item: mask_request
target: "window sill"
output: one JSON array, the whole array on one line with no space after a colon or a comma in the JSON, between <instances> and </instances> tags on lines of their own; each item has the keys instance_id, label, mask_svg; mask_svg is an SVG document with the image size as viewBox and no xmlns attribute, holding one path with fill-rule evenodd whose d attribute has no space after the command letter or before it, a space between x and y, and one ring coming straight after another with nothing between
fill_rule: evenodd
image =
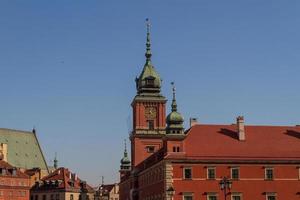
<instances>
[{"instance_id":1,"label":"window sill","mask_svg":"<svg viewBox=\"0 0 300 200\"><path fill-rule=\"evenodd\" d=\"M205 180L211 181L215 181L217 179L215 178L208 178Z\"/></svg>"}]
</instances>

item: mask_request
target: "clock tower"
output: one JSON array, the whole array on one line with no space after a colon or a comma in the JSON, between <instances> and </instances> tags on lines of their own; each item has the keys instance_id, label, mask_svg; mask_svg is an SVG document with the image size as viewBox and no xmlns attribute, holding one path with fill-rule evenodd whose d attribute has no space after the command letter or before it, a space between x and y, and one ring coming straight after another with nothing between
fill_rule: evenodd
<instances>
[{"instance_id":1,"label":"clock tower","mask_svg":"<svg viewBox=\"0 0 300 200\"><path fill-rule=\"evenodd\" d=\"M151 52L150 33L150 25L151 24L147 23L147 34L146 51L145 55L146 59L146 62L142 71L140 75L136 80L136 87L137 93L133 100L131 105L133 110L133 128L131 136L131 151L132 165L133 167L137 165L162 147L162 138L165 134L166 126L166 105L166 101L165 97L161 95L161 79L151 62L151 58L152 54Z\"/></svg>"}]
</instances>

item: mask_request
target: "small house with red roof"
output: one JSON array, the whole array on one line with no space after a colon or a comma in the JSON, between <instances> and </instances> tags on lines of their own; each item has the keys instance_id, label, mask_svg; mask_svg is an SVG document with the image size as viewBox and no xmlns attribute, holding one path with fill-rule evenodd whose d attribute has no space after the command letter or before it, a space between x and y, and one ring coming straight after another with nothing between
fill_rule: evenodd
<instances>
[{"instance_id":1,"label":"small house with red roof","mask_svg":"<svg viewBox=\"0 0 300 200\"><path fill-rule=\"evenodd\" d=\"M86 183L86 181L81 180L76 174L71 172L69 169L61 167L57 169L51 173L47 176L43 178L34 185L31 190L31 200L94 200L94 192L93 188Z\"/></svg>"}]
</instances>

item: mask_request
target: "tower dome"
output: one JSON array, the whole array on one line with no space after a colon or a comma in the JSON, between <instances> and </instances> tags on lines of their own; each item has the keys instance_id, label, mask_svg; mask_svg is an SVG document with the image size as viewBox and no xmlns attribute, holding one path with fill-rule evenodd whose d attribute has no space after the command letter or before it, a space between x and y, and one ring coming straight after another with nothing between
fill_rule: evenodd
<instances>
[{"instance_id":1,"label":"tower dome","mask_svg":"<svg viewBox=\"0 0 300 200\"><path fill-rule=\"evenodd\" d=\"M183 126L184 119L182 115L177 111L177 107L176 98L174 82L170 83L173 85L173 91L172 108L171 113L167 116L166 120L167 126L166 130L167 134L183 134L184 127Z\"/></svg>"},{"instance_id":2,"label":"tower dome","mask_svg":"<svg viewBox=\"0 0 300 200\"><path fill-rule=\"evenodd\" d=\"M120 162L121 164L120 168L122 169L120 170L129 170L131 166L131 162L128 156L126 145L126 140L124 141L125 143L124 155Z\"/></svg>"},{"instance_id":3,"label":"tower dome","mask_svg":"<svg viewBox=\"0 0 300 200\"><path fill-rule=\"evenodd\" d=\"M138 78L136 78L136 86L138 94L146 93L147 94L155 94L160 93L161 83L161 79L159 75L156 71L154 67L151 62L152 53L151 52L150 32L150 24L148 18L147 21L147 34L146 51L145 55L146 59L146 62L144 66L143 70Z\"/></svg>"}]
</instances>

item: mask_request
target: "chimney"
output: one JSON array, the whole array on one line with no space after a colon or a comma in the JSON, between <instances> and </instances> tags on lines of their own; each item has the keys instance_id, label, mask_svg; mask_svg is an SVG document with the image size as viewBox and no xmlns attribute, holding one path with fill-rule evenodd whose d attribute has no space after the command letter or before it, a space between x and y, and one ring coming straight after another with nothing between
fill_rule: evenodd
<instances>
[{"instance_id":1,"label":"chimney","mask_svg":"<svg viewBox=\"0 0 300 200\"><path fill-rule=\"evenodd\" d=\"M242 116L238 116L237 119L237 127L238 139L241 141L245 141L245 132L244 117Z\"/></svg>"},{"instance_id":2,"label":"chimney","mask_svg":"<svg viewBox=\"0 0 300 200\"><path fill-rule=\"evenodd\" d=\"M8 155L7 148L7 144L1 143L0 146L0 151L1 159L0 160L2 160L6 162L7 162L7 153Z\"/></svg>"},{"instance_id":3,"label":"chimney","mask_svg":"<svg viewBox=\"0 0 300 200\"><path fill-rule=\"evenodd\" d=\"M190 127L191 127L198 124L198 122L197 118L190 118Z\"/></svg>"}]
</instances>

